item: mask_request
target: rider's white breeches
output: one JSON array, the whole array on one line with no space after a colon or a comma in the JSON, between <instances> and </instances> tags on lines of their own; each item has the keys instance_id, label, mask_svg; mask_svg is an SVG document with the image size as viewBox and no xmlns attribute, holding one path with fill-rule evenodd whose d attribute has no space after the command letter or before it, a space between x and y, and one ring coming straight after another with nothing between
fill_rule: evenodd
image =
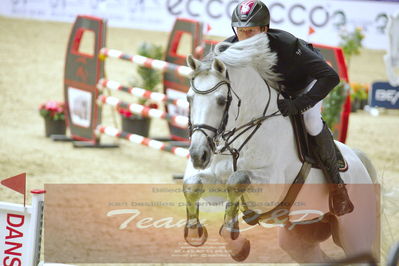
<instances>
[{"instance_id":1,"label":"rider's white breeches","mask_svg":"<svg viewBox=\"0 0 399 266\"><path fill-rule=\"evenodd\" d=\"M318 135L321 131L323 127L323 123L321 114L322 102L323 101L319 101L316 105L311 108L303 113L304 121L305 126L307 131L310 135L314 136ZM312 81L307 87L305 91L308 92L313 86L316 82L316 80Z\"/></svg>"}]
</instances>

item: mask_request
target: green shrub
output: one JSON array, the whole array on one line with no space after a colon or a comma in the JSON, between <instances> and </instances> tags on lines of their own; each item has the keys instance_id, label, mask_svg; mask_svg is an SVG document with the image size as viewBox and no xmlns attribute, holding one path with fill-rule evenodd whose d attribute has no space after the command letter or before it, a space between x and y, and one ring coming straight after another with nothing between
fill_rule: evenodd
<instances>
[{"instance_id":1,"label":"green shrub","mask_svg":"<svg viewBox=\"0 0 399 266\"><path fill-rule=\"evenodd\" d=\"M145 67L139 66L137 69L139 75L140 75L142 82L142 88L152 91L156 91L157 87L160 82L162 77L160 71L151 69ZM138 50L138 54L149 58L161 60L163 56L162 46L155 45L150 43L144 42L139 46Z\"/></svg>"},{"instance_id":2,"label":"green shrub","mask_svg":"<svg viewBox=\"0 0 399 266\"><path fill-rule=\"evenodd\" d=\"M343 105L345 101L349 87L348 83L341 81L329 94L323 101L323 106L322 115L324 120L327 124L330 129L334 129L336 124L339 122L342 110Z\"/></svg>"}]
</instances>

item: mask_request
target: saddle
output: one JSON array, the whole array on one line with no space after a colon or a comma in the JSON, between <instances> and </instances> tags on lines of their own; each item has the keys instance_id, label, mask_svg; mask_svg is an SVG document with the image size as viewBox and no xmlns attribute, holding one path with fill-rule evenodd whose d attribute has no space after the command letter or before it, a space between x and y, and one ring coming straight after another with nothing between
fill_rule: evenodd
<instances>
[{"instance_id":1,"label":"saddle","mask_svg":"<svg viewBox=\"0 0 399 266\"><path fill-rule=\"evenodd\" d=\"M290 119L293 127L297 150L298 157L302 163L307 162L311 164L313 168L321 169L322 166L320 165L313 152L313 148L314 144L312 144L311 137L307 132L305 126L303 117L302 113L298 115L290 116ZM337 145L335 143L335 149L337 157L337 165L340 172L344 172L348 169L348 165Z\"/></svg>"}]
</instances>

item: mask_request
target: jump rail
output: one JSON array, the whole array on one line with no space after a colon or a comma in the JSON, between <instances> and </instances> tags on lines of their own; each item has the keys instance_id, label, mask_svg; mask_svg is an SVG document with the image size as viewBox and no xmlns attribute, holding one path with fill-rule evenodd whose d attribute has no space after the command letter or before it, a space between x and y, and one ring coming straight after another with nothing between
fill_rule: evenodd
<instances>
[{"instance_id":1,"label":"jump rail","mask_svg":"<svg viewBox=\"0 0 399 266\"><path fill-rule=\"evenodd\" d=\"M100 51L100 58L104 60L107 57L116 58L132 62L140 66L162 71L163 72L169 71L174 72L178 75L184 77L189 77L192 72L191 68L170 63L164 61L158 60L153 59L138 55L130 55L114 49L102 48Z\"/></svg>"},{"instance_id":2,"label":"jump rail","mask_svg":"<svg viewBox=\"0 0 399 266\"><path fill-rule=\"evenodd\" d=\"M189 152L187 149L178 147L171 146L159 141L150 139L136 134L131 134L126 132L120 131L116 128L99 125L96 130L98 134L104 134L112 137L116 137L121 139L125 139L131 142L149 147L158 150L162 150L184 158L189 158Z\"/></svg>"},{"instance_id":3,"label":"jump rail","mask_svg":"<svg viewBox=\"0 0 399 266\"><path fill-rule=\"evenodd\" d=\"M129 87L121 85L119 82L106 79L101 79L98 83L98 89L102 89L107 88L116 91L122 91L130 94L137 97L141 98L148 99L159 102L163 102L168 104L172 104L185 109L189 109L189 104L186 100L182 99L176 99L168 98L165 94L149 91L141 88L135 87Z\"/></svg>"},{"instance_id":4,"label":"jump rail","mask_svg":"<svg viewBox=\"0 0 399 266\"><path fill-rule=\"evenodd\" d=\"M101 103L110 105L116 108L125 109L130 111L134 114L139 115L145 117L157 118L164 119L173 123L178 126L184 128L188 128L188 117L184 116L173 116L165 112L158 109L149 108L142 105L133 103L129 103L122 101L116 97L110 96L101 95L98 99Z\"/></svg>"}]
</instances>

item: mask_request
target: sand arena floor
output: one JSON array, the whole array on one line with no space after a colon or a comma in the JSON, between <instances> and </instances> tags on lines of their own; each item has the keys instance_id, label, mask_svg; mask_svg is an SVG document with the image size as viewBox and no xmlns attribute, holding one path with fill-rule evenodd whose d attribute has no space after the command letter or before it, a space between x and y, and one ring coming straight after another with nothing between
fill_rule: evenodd
<instances>
[{"instance_id":1,"label":"sand arena floor","mask_svg":"<svg viewBox=\"0 0 399 266\"><path fill-rule=\"evenodd\" d=\"M44 123L38 112L38 105L48 100L62 100L64 60L67 41L71 27L69 23L61 23L11 19L0 17L0 97L1 101L0 112L0 179L24 172L28 174L27 189L43 188L45 184L74 183L174 183L172 175L183 171L187 160L165 153L122 141L119 149L74 149L70 143L55 143L44 137ZM379 180L383 189L382 241L383 255L392 243L399 240L399 211L398 207L399 193L398 181L399 177L399 116L397 112L386 112L375 118L362 111L351 115L347 142L350 146L359 148L369 155L377 168ZM117 49L134 54L140 42L146 41L166 46L167 33L150 32L127 29L110 28L108 32L108 46ZM351 81L370 82L378 80L386 80L382 57L383 51L363 50L361 55L353 59L350 71ZM106 69L109 77L122 82L127 82L135 78L133 66L129 63L113 61L108 64ZM165 121L153 121L150 136L168 136L167 127ZM0 186L0 201L21 202L21 196ZM110 125L113 123L111 110L105 108L105 122Z\"/></svg>"}]
</instances>

